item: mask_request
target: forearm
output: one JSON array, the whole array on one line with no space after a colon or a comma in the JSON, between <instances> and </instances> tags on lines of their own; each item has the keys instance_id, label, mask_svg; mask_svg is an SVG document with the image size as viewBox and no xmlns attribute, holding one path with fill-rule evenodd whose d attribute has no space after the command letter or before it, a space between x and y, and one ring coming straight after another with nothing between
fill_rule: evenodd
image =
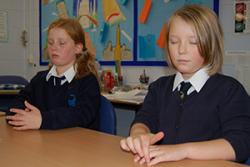
<instances>
[{"instance_id":1,"label":"forearm","mask_svg":"<svg viewBox=\"0 0 250 167\"><path fill-rule=\"evenodd\" d=\"M181 146L187 151L187 158L192 159L198 159L203 160L216 159L231 160L235 160L236 156L235 157L235 152L233 148L229 142L224 139L219 139L215 140L200 142L186 143Z\"/></svg>"}]
</instances>

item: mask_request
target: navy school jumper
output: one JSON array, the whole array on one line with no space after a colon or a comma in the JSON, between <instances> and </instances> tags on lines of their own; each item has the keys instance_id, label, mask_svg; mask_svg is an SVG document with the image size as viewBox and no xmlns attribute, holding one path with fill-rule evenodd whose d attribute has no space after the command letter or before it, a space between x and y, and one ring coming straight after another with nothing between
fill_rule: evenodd
<instances>
[{"instance_id":1,"label":"navy school jumper","mask_svg":"<svg viewBox=\"0 0 250 167\"><path fill-rule=\"evenodd\" d=\"M181 143L205 141L222 138L228 141L234 149L236 154L236 161L242 162L250 156L250 100L248 94L240 83L236 80L230 77L220 74L216 74L209 78L199 93L195 91L193 92L182 101L177 90L172 91L175 75L161 78L151 84L143 105L141 109L137 114L133 123L143 123L148 126L153 133L163 131L165 135L160 144L176 144Z\"/></svg>"},{"instance_id":2,"label":"navy school jumper","mask_svg":"<svg viewBox=\"0 0 250 167\"><path fill-rule=\"evenodd\" d=\"M69 83L67 82L62 85L54 86L53 77L50 77L49 81L46 81L46 77L49 71L47 70L38 73L25 88L24 90L20 91L18 97L15 101L15 105L11 107L24 108L24 100L26 100L30 103L36 107L41 111L42 119L41 129L59 129L63 128L76 127L78 126L91 129L98 130L99 126L99 115L100 95L100 91L98 82L96 78L93 74L89 74L80 79L74 79Z\"/></svg>"}]
</instances>

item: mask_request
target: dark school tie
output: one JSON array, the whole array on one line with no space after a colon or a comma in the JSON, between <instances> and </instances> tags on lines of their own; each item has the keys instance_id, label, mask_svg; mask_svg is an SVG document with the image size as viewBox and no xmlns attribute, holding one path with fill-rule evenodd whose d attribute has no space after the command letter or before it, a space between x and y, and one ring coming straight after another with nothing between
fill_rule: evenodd
<instances>
[{"instance_id":1,"label":"dark school tie","mask_svg":"<svg viewBox=\"0 0 250 167\"><path fill-rule=\"evenodd\" d=\"M191 86L192 86L190 82L183 82L185 81L181 82L181 85L179 93L180 91L180 95L181 99L183 99L187 96L187 92Z\"/></svg>"},{"instance_id":2,"label":"dark school tie","mask_svg":"<svg viewBox=\"0 0 250 167\"><path fill-rule=\"evenodd\" d=\"M55 79L55 84L56 86L60 86L61 85L61 81L62 81L67 78L64 76L61 77L54 77Z\"/></svg>"}]
</instances>

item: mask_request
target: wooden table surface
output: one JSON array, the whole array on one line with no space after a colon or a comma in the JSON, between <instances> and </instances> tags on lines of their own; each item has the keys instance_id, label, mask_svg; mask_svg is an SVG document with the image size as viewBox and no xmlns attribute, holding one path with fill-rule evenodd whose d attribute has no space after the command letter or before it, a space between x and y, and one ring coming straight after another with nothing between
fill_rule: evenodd
<instances>
[{"instance_id":1,"label":"wooden table surface","mask_svg":"<svg viewBox=\"0 0 250 167\"><path fill-rule=\"evenodd\" d=\"M3 167L141 167L147 165L140 165L133 162L133 155L122 151L119 146L120 137L110 135L95 131L79 128L72 128L60 130L40 130L18 131L13 130L11 126L7 125L4 116L0 114L0 166ZM242 165L236 163L224 161L204 161L184 160L177 162L168 162L155 165L157 167L241 167Z\"/></svg>"}]
</instances>

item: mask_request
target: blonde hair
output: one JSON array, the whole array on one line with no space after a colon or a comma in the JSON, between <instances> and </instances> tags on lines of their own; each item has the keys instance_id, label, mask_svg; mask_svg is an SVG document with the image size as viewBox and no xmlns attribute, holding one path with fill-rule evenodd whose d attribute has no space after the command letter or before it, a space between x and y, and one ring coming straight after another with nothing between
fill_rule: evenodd
<instances>
[{"instance_id":1,"label":"blonde hair","mask_svg":"<svg viewBox=\"0 0 250 167\"><path fill-rule=\"evenodd\" d=\"M81 78L89 74L89 73L93 73L98 79L97 69L96 71L95 64L95 56L88 51L86 47L84 31L80 24L77 20L68 18L60 18L56 20L49 25L48 32L52 29L55 28L60 28L66 31L67 33L72 39L75 43L76 44L82 44L83 46L82 52L81 53L76 55L76 60L75 64L76 72L76 78Z\"/></svg>"},{"instance_id":2,"label":"blonde hair","mask_svg":"<svg viewBox=\"0 0 250 167\"><path fill-rule=\"evenodd\" d=\"M168 22L167 28L166 39L166 47L168 63L172 64L171 60L169 56L169 46L168 42L171 25L176 17L179 17L191 25L193 25L195 29L198 40L199 46L198 44L200 54L204 59L204 66L208 66L208 75L212 75L219 72L221 69L223 62L224 51L223 32L218 19L217 15L210 9L206 7L198 5L186 5L176 11L170 18Z\"/></svg>"}]
</instances>

